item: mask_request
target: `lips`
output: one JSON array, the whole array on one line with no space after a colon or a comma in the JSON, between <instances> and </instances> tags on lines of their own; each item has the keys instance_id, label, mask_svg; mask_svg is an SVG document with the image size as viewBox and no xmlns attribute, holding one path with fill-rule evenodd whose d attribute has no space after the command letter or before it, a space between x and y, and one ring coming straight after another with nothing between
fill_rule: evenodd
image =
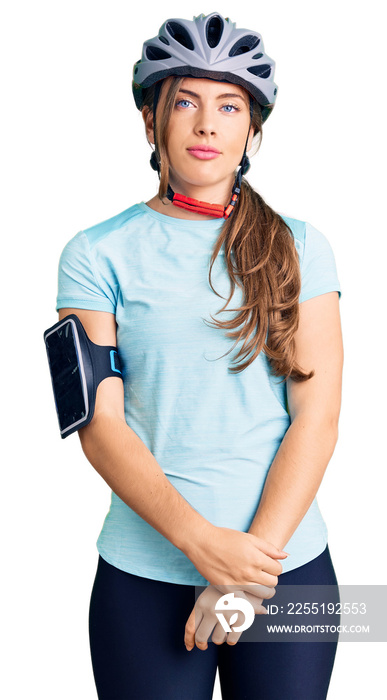
<instances>
[{"instance_id":1,"label":"lips","mask_svg":"<svg viewBox=\"0 0 387 700\"><path fill-rule=\"evenodd\" d=\"M192 146L187 150L190 151L212 151L210 152L215 153L219 154L221 152L218 149L213 146L207 146L204 144L199 144L196 146Z\"/></svg>"},{"instance_id":2,"label":"lips","mask_svg":"<svg viewBox=\"0 0 387 700\"><path fill-rule=\"evenodd\" d=\"M217 154L221 153L220 152L219 150L212 146L203 144L201 145L196 145L189 148L188 149L189 151L194 150L200 150L208 152L213 152Z\"/></svg>"},{"instance_id":3,"label":"lips","mask_svg":"<svg viewBox=\"0 0 387 700\"><path fill-rule=\"evenodd\" d=\"M197 145L187 149L190 154L197 158L204 160L209 160L217 157L220 155L220 151L212 146L206 145Z\"/></svg>"}]
</instances>

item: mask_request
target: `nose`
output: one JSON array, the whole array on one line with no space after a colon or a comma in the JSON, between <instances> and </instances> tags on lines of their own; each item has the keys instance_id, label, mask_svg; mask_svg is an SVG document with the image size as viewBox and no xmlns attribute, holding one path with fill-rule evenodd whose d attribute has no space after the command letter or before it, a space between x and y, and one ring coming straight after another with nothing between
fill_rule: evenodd
<instances>
[{"instance_id":1,"label":"nose","mask_svg":"<svg viewBox=\"0 0 387 700\"><path fill-rule=\"evenodd\" d=\"M203 107L198 110L197 117L195 125L195 134L202 136L215 135L216 131L213 112L207 108Z\"/></svg>"}]
</instances>

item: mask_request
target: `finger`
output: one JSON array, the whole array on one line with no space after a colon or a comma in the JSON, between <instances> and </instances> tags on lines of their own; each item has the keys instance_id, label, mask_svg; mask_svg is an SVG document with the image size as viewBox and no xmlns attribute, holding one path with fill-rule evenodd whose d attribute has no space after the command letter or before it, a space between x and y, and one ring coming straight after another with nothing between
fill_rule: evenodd
<instances>
[{"instance_id":1,"label":"finger","mask_svg":"<svg viewBox=\"0 0 387 700\"><path fill-rule=\"evenodd\" d=\"M216 616L214 610L214 616L216 624L211 638L214 643L219 645L230 639L230 632L226 633L219 619ZM235 615L235 610L228 611L224 610L222 613L230 628L230 619ZM242 632L236 632L234 631L231 637L231 645L237 642ZM263 600L251 595L252 601L254 598L255 606L258 610L259 603ZM245 598L247 601L247 596L239 589L237 589L237 597ZM206 634L205 624L202 620L199 630L198 629L200 639L202 626ZM195 637L198 638L198 632Z\"/></svg>"},{"instance_id":2,"label":"finger","mask_svg":"<svg viewBox=\"0 0 387 700\"><path fill-rule=\"evenodd\" d=\"M227 639L227 635L219 621L218 621L216 625L211 638L213 643L220 645L224 643Z\"/></svg>"},{"instance_id":3,"label":"finger","mask_svg":"<svg viewBox=\"0 0 387 700\"><path fill-rule=\"evenodd\" d=\"M259 538L259 545L257 541L257 545L258 549L274 559L287 557L290 554L282 550L277 547L271 543L263 539Z\"/></svg>"},{"instance_id":4,"label":"finger","mask_svg":"<svg viewBox=\"0 0 387 700\"><path fill-rule=\"evenodd\" d=\"M212 637L212 641L219 645L225 642L231 646L235 645L241 637L243 631L234 631L231 626L231 632L225 633L219 621L214 630ZM237 589L237 597L241 597L247 599L253 607L255 614L267 614L267 610L262 604L263 599L251 594L245 592L241 589ZM225 617L229 624L234 611L224 612Z\"/></svg>"},{"instance_id":5,"label":"finger","mask_svg":"<svg viewBox=\"0 0 387 700\"><path fill-rule=\"evenodd\" d=\"M278 577L282 572L282 567L281 563L261 553L261 557L257 557L257 560L252 562L254 568L252 572L253 580L245 583L256 585L257 584L269 587L275 587L278 583Z\"/></svg>"},{"instance_id":6,"label":"finger","mask_svg":"<svg viewBox=\"0 0 387 700\"><path fill-rule=\"evenodd\" d=\"M240 638L242 634L242 632L235 632L231 631L233 632L228 633L227 640L227 644L231 646L233 646L237 643Z\"/></svg>"},{"instance_id":7,"label":"finger","mask_svg":"<svg viewBox=\"0 0 387 700\"><path fill-rule=\"evenodd\" d=\"M276 592L276 588L273 586L267 586L260 584L251 584L253 585L240 586L237 590L243 590L246 594L249 593L253 596L255 596L261 599L270 599L274 596Z\"/></svg>"},{"instance_id":8,"label":"finger","mask_svg":"<svg viewBox=\"0 0 387 700\"><path fill-rule=\"evenodd\" d=\"M195 634L196 630L200 623L201 619L203 615L195 606L192 611L189 617L185 626L184 642L186 646L189 650L193 648L195 644Z\"/></svg>"},{"instance_id":9,"label":"finger","mask_svg":"<svg viewBox=\"0 0 387 700\"><path fill-rule=\"evenodd\" d=\"M213 609L207 609L201 619L200 623L197 628L195 634L195 642L199 649L204 650L208 648L208 640L218 623L218 619Z\"/></svg>"},{"instance_id":10,"label":"finger","mask_svg":"<svg viewBox=\"0 0 387 700\"><path fill-rule=\"evenodd\" d=\"M261 556L259 559L259 567L264 571L275 576L279 575L282 571L282 563L273 558L261 552ZM261 560L263 556L263 561Z\"/></svg>"},{"instance_id":11,"label":"finger","mask_svg":"<svg viewBox=\"0 0 387 700\"><path fill-rule=\"evenodd\" d=\"M245 595L248 600L252 605L254 609L255 614L268 614L268 612L266 608L262 605L262 598L258 598L257 596L249 594L248 592L245 592Z\"/></svg>"},{"instance_id":12,"label":"finger","mask_svg":"<svg viewBox=\"0 0 387 700\"><path fill-rule=\"evenodd\" d=\"M259 585L261 585L267 588L275 588L278 583L278 577L281 572L278 573L278 575L271 574L257 566L255 575L254 576L255 580L247 581L242 584L244 586L253 587ZM234 584L236 585L241 586L241 584ZM261 597L266 597L265 595ZM272 597L271 595L267 597ZM259 581L259 583L256 582Z\"/></svg>"},{"instance_id":13,"label":"finger","mask_svg":"<svg viewBox=\"0 0 387 700\"><path fill-rule=\"evenodd\" d=\"M234 611L230 611L230 613L226 615L229 625L231 629L227 636L227 645L233 646L237 643L241 636L244 630L238 631L233 629L233 625L230 625L230 619ZM235 597L238 598L243 598L249 602L253 605L254 610L259 607L261 600L254 596L250 596L243 591L244 590L239 590ZM241 623L238 618L237 625L239 626ZM242 623L244 616L242 612Z\"/></svg>"},{"instance_id":14,"label":"finger","mask_svg":"<svg viewBox=\"0 0 387 700\"><path fill-rule=\"evenodd\" d=\"M215 588L222 593L225 594L242 590L245 590L246 592L250 592L258 597L268 599L274 596L276 591L275 586L268 586L251 581L246 583L241 584L241 583L217 585L213 584L211 585Z\"/></svg>"}]
</instances>

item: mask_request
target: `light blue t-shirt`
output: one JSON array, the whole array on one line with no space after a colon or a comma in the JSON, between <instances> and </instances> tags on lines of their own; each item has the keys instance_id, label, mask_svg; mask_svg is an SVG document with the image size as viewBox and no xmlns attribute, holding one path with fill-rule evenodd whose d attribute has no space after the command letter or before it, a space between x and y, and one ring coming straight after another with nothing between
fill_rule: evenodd
<instances>
[{"instance_id":1,"label":"light blue t-shirt","mask_svg":"<svg viewBox=\"0 0 387 700\"><path fill-rule=\"evenodd\" d=\"M286 397L286 383L279 385L281 379L270 374L270 363L263 352L242 372L232 374L227 370L240 345L226 356L235 341L226 337L226 331L206 325L228 299L230 284L223 247L212 268L212 283L221 298L212 291L208 281L209 263L213 247L224 221L220 219L189 221L157 213L142 202L103 222L79 232L67 243L60 257L56 310L65 307L106 311L115 314L117 325L117 345L123 367L126 422L147 446L173 485L198 512L216 526L248 531L257 509L267 473L290 423ZM112 492L110 508L97 541L98 552L107 562L124 571L155 580L203 586L209 584L184 554ZM324 235L308 223L281 215L293 232L301 266L302 282L300 302L330 291L341 292L332 248ZM291 556L281 562L284 572L303 565L323 552L328 541L326 525L315 500L285 547ZM228 308L237 309L243 302L242 290L237 286ZM232 318L236 313L228 310L216 318Z\"/></svg>"}]
</instances>

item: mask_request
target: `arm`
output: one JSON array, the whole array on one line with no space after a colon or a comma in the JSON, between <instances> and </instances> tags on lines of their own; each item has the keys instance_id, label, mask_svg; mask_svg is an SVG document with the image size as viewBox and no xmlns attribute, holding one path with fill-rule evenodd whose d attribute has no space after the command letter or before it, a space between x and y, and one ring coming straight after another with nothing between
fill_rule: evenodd
<instances>
[{"instance_id":1,"label":"arm","mask_svg":"<svg viewBox=\"0 0 387 700\"><path fill-rule=\"evenodd\" d=\"M291 424L270 467L258 508L249 532L270 542L282 549L292 536L314 499L334 450L338 437L338 425L341 402L341 390L343 359L343 348L339 308L339 298L337 292L329 292L300 303L300 322L295 336L296 348L296 360L305 371L315 370L315 376L304 382L295 382L289 378L287 384L289 409Z\"/></svg>"},{"instance_id":2,"label":"arm","mask_svg":"<svg viewBox=\"0 0 387 700\"><path fill-rule=\"evenodd\" d=\"M199 534L206 526L210 527L210 523L193 508L169 481L151 452L138 436L126 423L124 409L124 392L122 379L109 376L98 385L94 416L90 423L78 431L83 451L89 461L114 492L139 515L181 550L185 542L193 539L193 533ZM115 315L107 312L68 308L61 308L59 312L59 320L71 313L75 313L81 321L90 339L97 344L117 345Z\"/></svg>"}]
</instances>

